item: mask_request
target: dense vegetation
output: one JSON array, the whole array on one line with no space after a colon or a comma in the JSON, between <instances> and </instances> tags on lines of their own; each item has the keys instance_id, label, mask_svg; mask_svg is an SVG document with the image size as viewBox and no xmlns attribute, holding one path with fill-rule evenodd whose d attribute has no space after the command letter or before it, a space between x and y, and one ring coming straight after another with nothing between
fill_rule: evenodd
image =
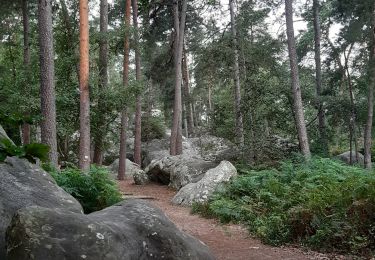
<instances>
[{"instance_id":1,"label":"dense vegetation","mask_svg":"<svg viewBox=\"0 0 375 260\"><path fill-rule=\"evenodd\" d=\"M345 252L369 254L370 250L375 250L375 173L366 171L359 168L344 165L339 162L328 159L315 158L308 162L298 161L286 161L277 169L254 171L244 171L228 185L220 189L209 203L204 205L194 204L193 211L208 216L218 217L222 222L237 222L245 224L249 229L251 233L260 238L265 242L274 245L299 242L320 250L339 250Z\"/></svg>"},{"instance_id":2,"label":"dense vegetation","mask_svg":"<svg viewBox=\"0 0 375 260\"><path fill-rule=\"evenodd\" d=\"M375 0L282 0L205 0L199 1L177 0L14 0L0 0L0 122L14 142L0 141L0 163L8 156L18 156L34 162L36 157L49 162L53 168L76 166L54 174L57 183L78 199L88 213L118 202L120 195L104 169L89 166L110 163L119 158L118 179L125 179L126 159L130 152L138 165L142 165L142 142L165 137L170 128L170 155L183 154L182 138L197 137L207 133L228 139L237 145L240 154L238 159L248 170L217 194L208 205L195 205L196 209L224 220L246 223L252 232L270 244L301 242L317 248L335 249L360 253L374 248L374 210L375 188L373 167L373 116L375 81ZM328 159L309 159L313 156L328 158L350 150L349 164L360 162L361 169L342 165ZM296 151L301 152L305 160L284 161L278 169L268 169L268 165L277 165ZM129 145L130 138L134 138L134 145ZM363 161L358 152L363 152Z\"/></svg>"},{"instance_id":3,"label":"dense vegetation","mask_svg":"<svg viewBox=\"0 0 375 260\"><path fill-rule=\"evenodd\" d=\"M74 168L68 168L58 173L53 171L51 173L57 184L79 201L83 208L86 214L106 208L122 200L118 187L114 180L112 180L107 169L99 167L92 166L88 173L84 174L78 169Z\"/></svg>"}]
</instances>

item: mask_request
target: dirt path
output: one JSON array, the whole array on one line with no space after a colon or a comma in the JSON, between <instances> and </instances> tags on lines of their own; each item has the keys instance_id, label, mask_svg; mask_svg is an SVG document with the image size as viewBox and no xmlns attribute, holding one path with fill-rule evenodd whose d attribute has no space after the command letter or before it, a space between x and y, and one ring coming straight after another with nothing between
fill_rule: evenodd
<instances>
[{"instance_id":1,"label":"dirt path","mask_svg":"<svg viewBox=\"0 0 375 260\"><path fill-rule=\"evenodd\" d=\"M247 231L239 225L223 225L212 219L205 219L198 216L190 214L190 209L173 205L169 202L176 192L167 187L155 184L151 184L143 186L135 186L131 180L120 182L120 189L126 194L131 194L135 196L149 196L154 198L151 202L163 210L166 215L182 230L199 239L209 246L212 251L219 260L252 260L275 259L289 260L320 259L339 259L336 257L330 257L310 251L306 252L301 249L288 247L280 248L264 245L258 240L249 237Z\"/></svg>"}]
</instances>

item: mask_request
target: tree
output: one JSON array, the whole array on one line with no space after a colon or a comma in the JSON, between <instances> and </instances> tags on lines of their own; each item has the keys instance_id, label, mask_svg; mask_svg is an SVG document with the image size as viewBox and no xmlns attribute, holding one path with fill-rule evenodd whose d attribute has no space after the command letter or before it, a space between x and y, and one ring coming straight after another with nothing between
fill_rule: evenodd
<instances>
[{"instance_id":1,"label":"tree","mask_svg":"<svg viewBox=\"0 0 375 260\"><path fill-rule=\"evenodd\" d=\"M52 0L38 0L38 26L39 30L40 62L41 106L42 117L41 128L41 134L42 142L50 147L49 156L50 162L57 167L58 163L56 127L56 117L55 96L54 73L54 52L53 43L52 20Z\"/></svg>"},{"instance_id":2,"label":"tree","mask_svg":"<svg viewBox=\"0 0 375 260\"><path fill-rule=\"evenodd\" d=\"M190 92L190 77L189 73L187 52L185 47L184 45L183 56L183 75L183 79L184 85L183 83L184 97L185 114L186 120L186 125L187 129L188 137L194 134L194 123L192 103L192 98Z\"/></svg>"},{"instance_id":3,"label":"tree","mask_svg":"<svg viewBox=\"0 0 375 260\"><path fill-rule=\"evenodd\" d=\"M85 171L89 170L91 161L90 158L90 109L89 86L89 41L88 6L88 0L80 0L79 3L80 25L80 68L79 72L80 86L80 135L79 158L79 165L80 169Z\"/></svg>"},{"instance_id":4,"label":"tree","mask_svg":"<svg viewBox=\"0 0 375 260\"><path fill-rule=\"evenodd\" d=\"M372 136L373 114L374 99L375 77L375 2L374 4L372 14L372 27L371 34L370 55L370 80L368 88L368 107L367 120L365 129L364 140L364 164L365 168L370 169L372 168L371 152L372 140Z\"/></svg>"},{"instance_id":5,"label":"tree","mask_svg":"<svg viewBox=\"0 0 375 260\"><path fill-rule=\"evenodd\" d=\"M175 80L174 96L173 118L171 134L170 145L170 155L177 155L182 154L182 132L181 128L182 120L182 98L181 94L182 72L182 61L184 38L185 27L187 4L187 0L183 0L182 3L181 17L180 19L178 1L174 0L173 3L174 27L175 31L174 54Z\"/></svg>"},{"instance_id":6,"label":"tree","mask_svg":"<svg viewBox=\"0 0 375 260\"><path fill-rule=\"evenodd\" d=\"M235 16L234 7L234 0L229 0L230 13L231 21L231 29L232 37L234 52L234 68L233 75L234 73L235 91L234 89L235 95L235 112L236 122L235 123L236 142L239 146L241 151L243 151L244 145L243 119L241 105L241 90L240 81L239 60L239 56L237 36L236 20Z\"/></svg>"},{"instance_id":7,"label":"tree","mask_svg":"<svg viewBox=\"0 0 375 260\"><path fill-rule=\"evenodd\" d=\"M126 131L128 126L128 122L127 107L125 106L121 113L121 123L120 146L119 162L118 179L121 180L125 180L126 164L126 138L127 140ZM125 30L126 30L124 42L124 50L123 71L123 88L127 88L129 81L129 31L131 15L131 0L126 0L125 5Z\"/></svg>"},{"instance_id":8,"label":"tree","mask_svg":"<svg viewBox=\"0 0 375 260\"><path fill-rule=\"evenodd\" d=\"M27 85L29 84L30 66L30 45L29 36L30 32L29 19L28 0L22 0L22 8L23 24L24 46L24 59L23 63L24 67L24 71L26 76L27 82L25 82L25 87L27 92L28 88ZM26 123L24 123L22 127L22 143L25 144L29 144L30 142L30 132L31 128L30 124ZM28 113L24 114L27 118L28 114Z\"/></svg>"},{"instance_id":9,"label":"tree","mask_svg":"<svg viewBox=\"0 0 375 260\"><path fill-rule=\"evenodd\" d=\"M99 54L99 83L100 91L104 91L108 86L108 42L107 38L108 26L108 0L100 0L100 29ZM99 121L98 129L97 130L94 141L95 145L94 150L94 155L93 162L98 165L101 165L103 157L102 153L103 145L103 141L105 134L105 126L103 126L102 122L105 121L105 115L106 111L104 103L101 97L99 97L99 108L100 112L98 121Z\"/></svg>"},{"instance_id":10,"label":"tree","mask_svg":"<svg viewBox=\"0 0 375 260\"><path fill-rule=\"evenodd\" d=\"M141 95L137 93L136 102L135 123L135 127L134 150L134 162L141 166L141 132L142 106L142 102ZM139 84L142 80L141 67L140 52L140 48L138 26L138 0L132 0L133 18L133 25L135 29L134 32L135 52L136 74L136 79Z\"/></svg>"},{"instance_id":11,"label":"tree","mask_svg":"<svg viewBox=\"0 0 375 260\"><path fill-rule=\"evenodd\" d=\"M285 11L287 34L288 44L288 48L290 64L292 87L293 96L294 102L294 110L296 126L298 134L299 143L302 154L304 155L306 159L309 159L311 156L306 128L302 101L300 83L297 60L296 45L294 36L293 13L293 6L292 4L293 0L285 0Z\"/></svg>"},{"instance_id":12,"label":"tree","mask_svg":"<svg viewBox=\"0 0 375 260\"><path fill-rule=\"evenodd\" d=\"M320 138L320 142L322 147L322 152L324 155L328 155L328 147L326 131L325 114L324 108L323 104L321 100L322 86L322 79L321 56L321 36L320 13L320 5L319 0L313 0L313 13L314 35L314 44L315 60L316 86L316 97L317 101L316 104L318 111L318 126Z\"/></svg>"}]
</instances>

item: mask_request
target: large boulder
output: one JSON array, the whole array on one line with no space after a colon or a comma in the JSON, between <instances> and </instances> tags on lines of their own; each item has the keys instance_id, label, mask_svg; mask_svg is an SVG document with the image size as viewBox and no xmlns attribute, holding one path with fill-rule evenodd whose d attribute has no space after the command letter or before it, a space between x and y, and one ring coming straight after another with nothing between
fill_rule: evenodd
<instances>
[{"instance_id":1,"label":"large boulder","mask_svg":"<svg viewBox=\"0 0 375 260\"><path fill-rule=\"evenodd\" d=\"M126 259L130 260L147 259L200 259L205 260L214 259L208 248L200 241L178 230L174 224L158 209L143 201L135 200L129 200L90 215L78 214L63 210L37 207L31 207L20 210L14 217L7 231L7 250L9 260L38 259L88 259L92 260L111 259Z\"/></svg>"},{"instance_id":2,"label":"large boulder","mask_svg":"<svg viewBox=\"0 0 375 260\"><path fill-rule=\"evenodd\" d=\"M16 157L8 157L4 163L0 163L0 259L5 259L5 231L16 211L22 208L35 205L47 208L62 208L68 212L80 213L83 212L81 205L70 195L58 186L49 174L38 167L25 160L20 159Z\"/></svg>"},{"instance_id":3,"label":"large boulder","mask_svg":"<svg viewBox=\"0 0 375 260\"><path fill-rule=\"evenodd\" d=\"M358 153L358 162L357 160L355 151L353 151L352 154L352 163L355 164L359 164L363 166L364 164L364 156L360 153ZM336 156L336 158L346 163L346 164L350 164L350 151L348 151Z\"/></svg>"},{"instance_id":4,"label":"large boulder","mask_svg":"<svg viewBox=\"0 0 375 260\"><path fill-rule=\"evenodd\" d=\"M237 171L235 167L231 163L227 161L222 161L216 168L208 170L202 179L196 183L190 183L185 186L176 194L172 200L172 203L177 205L190 206L195 202L203 203L208 201L214 192L220 184L224 183L229 181L232 177L237 175Z\"/></svg>"},{"instance_id":5,"label":"large boulder","mask_svg":"<svg viewBox=\"0 0 375 260\"><path fill-rule=\"evenodd\" d=\"M197 151L199 156L203 158L204 160L215 161L219 162L225 160L231 161L237 159L239 155L239 151L235 144L226 139L210 135L203 135L196 138L191 138L187 140L194 146L196 151Z\"/></svg>"},{"instance_id":6,"label":"large boulder","mask_svg":"<svg viewBox=\"0 0 375 260\"><path fill-rule=\"evenodd\" d=\"M167 139L155 139L146 143L143 144L142 148L143 158L142 165L145 169L152 161L156 160L159 160L170 155L170 143L169 138ZM199 154L194 145L189 139L184 138L182 143L183 147L183 154L187 157L197 157L200 155Z\"/></svg>"},{"instance_id":7,"label":"large boulder","mask_svg":"<svg viewBox=\"0 0 375 260\"><path fill-rule=\"evenodd\" d=\"M189 183L193 183L197 182L202 178L206 171L217 166L217 163L204 160L198 157L192 157L184 155L180 155L178 156L168 156L163 158L159 160L153 160L149 166L145 170L146 173L151 181L158 182L169 186L177 190Z\"/></svg>"}]
</instances>

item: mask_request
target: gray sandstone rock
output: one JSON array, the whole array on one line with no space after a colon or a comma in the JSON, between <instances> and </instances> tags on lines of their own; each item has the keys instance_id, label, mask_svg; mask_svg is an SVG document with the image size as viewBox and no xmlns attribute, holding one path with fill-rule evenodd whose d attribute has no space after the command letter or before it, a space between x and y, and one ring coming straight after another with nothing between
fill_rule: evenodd
<instances>
[{"instance_id":1,"label":"gray sandstone rock","mask_svg":"<svg viewBox=\"0 0 375 260\"><path fill-rule=\"evenodd\" d=\"M7 231L8 260L41 259L45 260L58 259L74 260L78 259L105 260L109 259L118 260L159 259L196 259L207 260L214 259L206 245L192 237L178 230L174 224L158 209L143 201L137 200L128 200L98 212L87 215L79 214L59 209L51 209L36 207L24 208L17 213Z\"/></svg>"},{"instance_id":2,"label":"gray sandstone rock","mask_svg":"<svg viewBox=\"0 0 375 260\"><path fill-rule=\"evenodd\" d=\"M227 161L222 161L217 167L212 169L208 170L202 179L196 183L190 183L182 188L174 197L172 200L172 203L177 205L190 206L195 202L203 203L208 201L218 186L223 183L227 182L233 177L237 175L237 171L235 167L231 163Z\"/></svg>"},{"instance_id":3,"label":"gray sandstone rock","mask_svg":"<svg viewBox=\"0 0 375 260\"><path fill-rule=\"evenodd\" d=\"M5 231L10 222L13 215L18 210L25 207L35 205L47 208L62 208L68 212L82 213L82 206L70 195L57 185L49 173L45 172L37 166L32 164L25 160L20 159L16 157L8 157L5 163L0 163L0 259L5 259Z\"/></svg>"}]
</instances>

